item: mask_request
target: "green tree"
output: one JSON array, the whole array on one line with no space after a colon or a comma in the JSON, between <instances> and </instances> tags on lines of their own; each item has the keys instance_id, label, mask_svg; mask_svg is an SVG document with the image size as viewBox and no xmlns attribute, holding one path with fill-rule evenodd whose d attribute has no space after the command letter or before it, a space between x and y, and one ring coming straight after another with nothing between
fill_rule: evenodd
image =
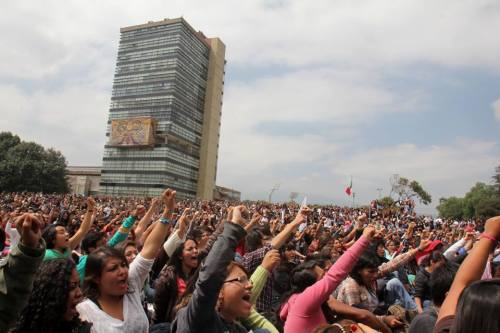
<instances>
[{"instance_id":1,"label":"green tree","mask_svg":"<svg viewBox=\"0 0 500 333\"><path fill-rule=\"evenodd\" d=\"M377 201L385 208L393 206L395 202L391 197L387 196L382 198L381 199Z\"/></svg>"},{"instance_id":2,"label":"green tree","mask_svg":"<svg viewBox=\"0 0 500 333\"><path fill-rule=\"evenodd\" d=\"M477 203L476 207L475 214L477 218L485 220L491 217L498 216L500 215L500 196L497 196L489 198Z\"/></svg>"},{"instance_id":3,"label":"green tree","mask_svg":"<svg viewBox=\"0 0 500 333\"><path fill-rule=\"evenodd\" d=\"M432 198L430 194L424 190L420 183L414 180L410 180L407 178L396 175L391 179L392 188L391 189L391 193L396 193L400 198L410 198L417 197L421 203L427 205L432 202Z\"/></svg>"},{"instance_id":4,"label":"green tree","mask_svg":"<svg viewBox=\"0 0 500 333\"><path fill-rule=\"evenodd\" d=\"M0 147L5 147L0 160L0 190L5 191L22 191L43 192L50 193L54 192L63 193L68 191L68 185L66 177L66 161L63 155L59 152L52 149L45 149L40 145L33 142L29 142L17 141L18 137L8 133L0 133Z\"/></svg>"},{"instance_id":5,"label":"green tree","mask_svg":"<svg viewBox=\"0 0 500 333\"><path fill-rule=\"evenodd\" d=\"M471 188L464 198L464 218L479 218L477 210L478 205L480 204L484 205L484 202L495 197L495 190L492 185L488 185L484 183L478 182Z\"/></svg>"},{"instance_id":6,"label":"green tree","mask_svg":"<svg viewBox=\"0 0 500 333\"><path fill-rule=\"evenodd\" d=\"M436 207L439 213L439 216L443 218L458 219L462 219L464 210L464 198L451 197L449 198L440 198L439 200L440 204Z\"/></svg>"},{"instance_id":7,"label":"green tree","mask_svg":"<svg viewBox=\"0 0 500 333\"><path fill-rule=\"evenodd\" d=\"M426 205L427 205L432 202L432 198L430 194L424 190L422 186L418 182L413 180L409 185L411 192L410 196L417 196L420 200L420 202Z\"/></svg>"},{"instance_id":8,"label":"green tree","mask_svg":"<svg viewBox=\"0 0 500 333\"><path fill-rule=\"evenodd\" d=\"M493 187L494 186L496 193L497 196L500 196L500 165L498 166L497 166L495 170L496 172L494 176L493 177L494 183Z\"/></svg>"},{"instance_id":9,"label":"green tree","mask_svg":"<svg viewBox=\"0 0 500 333\"><path fill-rule=\"evenodd\" d=\"M11 134L13 133L7 132L1 132L0 135L0 161L2 161L5 157L5 155L9 149L17 145L21 142L20 138L16 135Z\"/></svg>"}]
</instances>

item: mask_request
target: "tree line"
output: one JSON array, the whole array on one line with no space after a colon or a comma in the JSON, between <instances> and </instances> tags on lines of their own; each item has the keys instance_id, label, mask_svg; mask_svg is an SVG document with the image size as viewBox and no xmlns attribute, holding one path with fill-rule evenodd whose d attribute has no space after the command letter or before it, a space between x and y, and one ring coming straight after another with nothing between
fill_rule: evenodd
<instances>
[{"instance_id":1,"label":"tree line","mask_svg":"<svg viewBox=\"0 0 500 333\"><path fill-rule=\"evenodd\" d=\"M492 184L488 184L481 182L476 183L465 195L464 197L457 197L453 196L448 198L440 198L439 203L437 207L440 217L454 219L487 219L487 218L500 215L500 165L496 167Z\"/></svg>"},{"instance_id":2,"label":"tree line","mask_svg":"<svg viewBox=\"0 0 500 333\"><path fill-rule=\"evenodd\" d=\"M0 191L11 192L19 192L23 191L51 193L67 193L69 188L66 176L66 169L67 165L66 160L62 153L51 148L46 149L42 146L34 142L26 142L21 140L18 136L8 132L0 132Z\"/></svg>"}]
</instances>

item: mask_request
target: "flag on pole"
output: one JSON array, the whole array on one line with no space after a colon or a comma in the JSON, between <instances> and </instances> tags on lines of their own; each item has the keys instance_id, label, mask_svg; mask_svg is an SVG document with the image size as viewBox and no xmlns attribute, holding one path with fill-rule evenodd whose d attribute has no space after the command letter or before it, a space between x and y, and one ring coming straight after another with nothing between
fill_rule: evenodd
<instances>
[{"instance_id":1,"label":"flag on pole","mask_svg":"<svg viewBox=\"0 0 500 333\"><path fill-rule=\"evenodd\" d=\"M349 185L349 187L348 185L345 189L345 193L349 196L351 196L352 192L352 178Z\"/></svg>"}]
</instances>

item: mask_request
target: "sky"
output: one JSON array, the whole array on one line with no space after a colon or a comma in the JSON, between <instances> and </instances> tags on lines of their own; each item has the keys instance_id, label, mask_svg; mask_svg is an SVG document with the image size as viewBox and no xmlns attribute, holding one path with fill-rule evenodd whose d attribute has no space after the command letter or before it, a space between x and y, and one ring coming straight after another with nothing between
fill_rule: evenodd
<instances>
[{"instance_id":1,"label":"sky","mask_svg":"<svg viewBox=\"0 0 500 333\"><path fill-rule=\"evenodd\" d=\"M390 177L395 174L417 180L433 197L432 205L418 207L421 213L434 213L440 197L463 196L477 181L490 182L496 165L500 162L500 0L486 0L400 0L230 1L19 1L3 0L0 15L0 28L3 33L0 42L0 131L11 131L25 140L32 140L61 151L71 165L101 165L118 44L120 27L183 16L193 27L209 37L219 37L226 45L226 70L217 184L242 191L242 199L267 199L272 187L280 186L273 196L274 201L287 201L292 191L311 203L352 204L351 199L343 191L352 179L357 204L365 204L371 199L390 194Z\"/></svg>"}]
</instances>

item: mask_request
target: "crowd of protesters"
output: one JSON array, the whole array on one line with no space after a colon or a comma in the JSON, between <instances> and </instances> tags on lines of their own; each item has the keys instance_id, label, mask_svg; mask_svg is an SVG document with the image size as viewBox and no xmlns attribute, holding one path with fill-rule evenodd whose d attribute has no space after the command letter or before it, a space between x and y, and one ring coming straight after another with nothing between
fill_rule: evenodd
<instances>
[{"instance_id":1,"label":"crowd of protesters","mask_svg":"<svg viewBox=\"0 0 500 333\"><path fill-rule=\"evenodd\" d=\"M208 201L177 201L175 191L168 189L158 198L85 197L74 195L54 195L27 193L0 193L0 332L33 333L69 332L73 333L220 332L318 333L323 332L452 332L456 333L500 332L500 216L488 220L452 221L416 215L413 200L401 200L391 207L384 207L375 201L366 207L310 206L293 204L235 203Z\"/></svg>"}]
</instances>

